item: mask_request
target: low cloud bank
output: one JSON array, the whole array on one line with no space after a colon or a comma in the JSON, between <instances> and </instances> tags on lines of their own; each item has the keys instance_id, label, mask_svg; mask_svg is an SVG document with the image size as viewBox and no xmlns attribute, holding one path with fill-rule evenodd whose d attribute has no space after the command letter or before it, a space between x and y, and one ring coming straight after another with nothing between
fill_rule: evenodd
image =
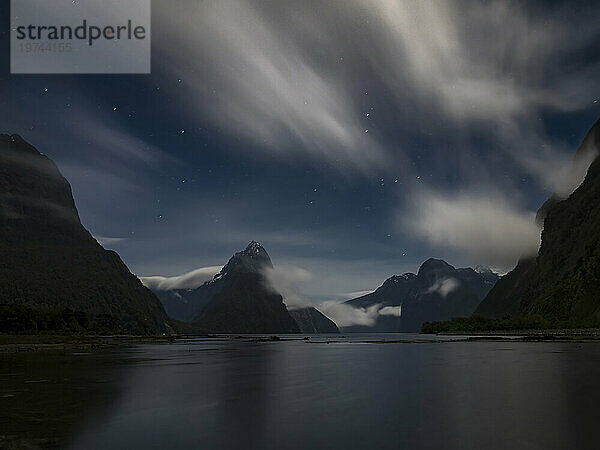
<instances>
[{"instance_id":1,"label":"low cloud bank","mask_svg":"<svg viewBox=\"0 0 600 450\"><path fill-rule=\"evenodd\" d=\"M152 290L162 291L180 289L194 289L213 278L221 269L221 266L211 266L196 269L190 272L178 276L168 277L159 276L139 277L143 284L143 285Z\"/></svg>"},{"instance_id":2,"label":"low cloud bank","mask_svg":"<svg viewBox=\"0 0 600 450\"><path fill-rule=\"evenodd\" d=\"M373 326L375 323L379 314L380 305L373 305L367 308L356 308L350 305L333 301L327 301L320 304L319 308L324 314L330 318L340 327L344 327L356 325Z\"/></svg>"},{"instance_id":3,"label":"low cloud bank","mask_svg":"<svg viewBox=\"0 0 600 450\"><path fill-rule=\"evenodd\" d=\"M382 307L379 303L366 308L358 307L354 307L348 304L331 301L327 301L320 304L318 309L334 321L339 327L360 326L374 326L379 316L390 316L401 317L401 306L390 306Z\"/></svg>"}]
</instances>

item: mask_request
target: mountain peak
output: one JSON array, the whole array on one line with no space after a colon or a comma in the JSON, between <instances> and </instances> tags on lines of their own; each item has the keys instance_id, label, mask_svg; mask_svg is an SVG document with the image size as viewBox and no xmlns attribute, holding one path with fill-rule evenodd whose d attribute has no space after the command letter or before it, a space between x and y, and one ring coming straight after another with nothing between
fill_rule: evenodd
<instances>
[{"instance_id":1,"label":"mountain peak","mask_svg":"<svg viewBox=\"0 0 600 450\"><path fill-rule=\"evenodd\" d=\"M260 253L261 251L265 251L264 248L259 242L252 240L248 245L245 250L245 252L256 253Z\"/></svg>"},{"instance_id":2,"label":"mountain peak","mask_svg":"<svg viewBox=\"0 0 600 450\"><path fill-rule=\"evenodd\" d=\"M261 244L253 240L248 245L244 250L234 254L220 273L225 274L233 271L242 272L254 272L259 273L263 272L265 268L272 268L273 265L267 252Z\"/></svg>"},{"instance_id":3,"label":"mountain peak","mask_svg":"<svg viewBox=\"0 0 600 450\"><path fill-rule=\"evenodd\" d=\"M454 269L450 264L440 259L430 258L424 262L419 269L418 274L420 276L424 274L432 271L450 269Z\"/></svg>"},{"instance_id":4,"label":"mountain peak","mask_svg":"<svg viewBox=\"0 0 600 450\"><path fill-rule=\"evenodd\" d=\"M388 285L394 283L400 283L407 282L413 280L417 276L413 273L408 272L400 275L394 275L384 281L384 285Z\"/></svg>"}]
</instances>

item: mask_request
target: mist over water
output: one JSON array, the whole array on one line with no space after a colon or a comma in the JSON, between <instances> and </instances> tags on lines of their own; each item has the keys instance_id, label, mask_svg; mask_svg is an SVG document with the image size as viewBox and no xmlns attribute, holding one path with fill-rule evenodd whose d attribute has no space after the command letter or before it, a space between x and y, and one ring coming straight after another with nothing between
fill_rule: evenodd
<instances>
[{"instance_id":1,"label":"mist over water","mask_svg":"<svg viewBox=\"0 0 600 450\"><path fill-rule=\"evenodd\" d=\"M81 372L89 373L93 367L104 367L89 380L90 386L101 386L112 395L98 400L102 407L76 405L81 411L81 421L65 435L64 447L74 449L186 448L235 449L300 449L498 448L593 448L595 435L594 408L600 397L595 385L600 375L600 368L594 363L600 355L599 344L499 342L432 342L388 344L358 343L362 340L424 338L416 335L329 337L339 343L326 343L327 338L280 342L252 342L242 339L197 340L170 345L145 345L118 352L118 366L108 371L100 362L106 361L107 354L89 354L76 357L87 362L74 364L72 355L62 367L45 374L43 365L35 365L36 378L49 380L36 385L36 397L26 397L30 409L52 397L58 377L81 380ZM2 367L1 377L9 377L9 371ZM22 395L15 385L15 398ZM27 376L27 364L20 367ZM62 402L70 401L61 393Z\"/></svg>"}]
</instances>

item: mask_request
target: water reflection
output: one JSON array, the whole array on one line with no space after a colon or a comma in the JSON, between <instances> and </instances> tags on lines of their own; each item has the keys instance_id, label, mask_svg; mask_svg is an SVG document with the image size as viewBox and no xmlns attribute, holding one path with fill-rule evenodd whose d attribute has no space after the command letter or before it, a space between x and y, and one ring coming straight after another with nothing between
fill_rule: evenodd
<instances>
[{"instance_id":1,"label":"water reflection","mask_svg":"<svg viewBox=\"0 0 600 450\"><path fill-rule=\"evenodd\" d=\"M411 344L307 343L302 341L262 343L225 339L163 346L142 346L126 353L127 359L117 374L107 373L105 381L112 385L120 385L120 395L110 397L100 414L87 414L85 427L70 444L71 448L123 449L140 448L308 449L491 448L593 448L595 429L593 407L600 399L594 384L599 374L600 344L469 342L423 343ZM72 366L73 375L81 369Z\"/></svg>"},{"instance_id":2,"label":"water reflection","mask_svg":"<svg viewBox=\"0 0 600 450\"><path fill-rule=\"evenodd\" d=\"M119 395L119 383L113 382L120 378L119 374L124 364L118 353L73 354L69 353L39 353L1 354L0 359L0 448L64 448L71 437L77 435L86 422L96 416L103 415Z\"/></svg>"}]
</instances>

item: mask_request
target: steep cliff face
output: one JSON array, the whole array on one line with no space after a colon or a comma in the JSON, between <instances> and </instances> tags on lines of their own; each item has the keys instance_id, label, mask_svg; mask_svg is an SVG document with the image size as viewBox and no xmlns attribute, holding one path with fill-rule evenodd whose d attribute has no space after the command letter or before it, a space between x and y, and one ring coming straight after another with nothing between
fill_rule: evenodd
<instances>
[{"instance_id":1,"label":"steep cliff face","mask_svg":"<svg viewBox=\"0 0 600 450\"><path fill-rule=\"evenodd\" d=\"M117 321L123 331L137 334L160 333L165 331L167 316L159 301L128 269L116 253L103 249L81 224L69 184L53 162L17 135L0 135L0 304L29 307L37 309L67 308L93 316L110 315Z\"/></svg>"},{"instance_id":2,"label":"steep cliff face","mask_svg":"<svg viewBox=\"0 0 600 450\"><path fill-rule=\"evenodd\" d=\"M498 318L503 315L536 314L553 323L563 326L600 326L600 158L596 157L589 167L583 182L569 197L562 201L555 198L544 205L540 214L543 218L542 243L537 257L520 263L516 268L500 280L476 310L477 314ZM598 121L587 135L583 145L585 155L597 155L600 148L600 121Z\"/></svg>"},{"instance_id":3,"label":"steep cliff face","mask_svg":"<svg viewBox=\"0 0 600 450\"><path fill-rule=\"evenodd\" d=\"M290 315L283 301L283 297L268 287L264 274L265 270L273 267L270 257L261 245L253 241L243 251L236 253L215 277L189 294L191 299L202 306L198 315L191 320L194 325L213 332L236 333L298 333L299 328L296 322Z\"/></svg>"},{"instance_id":4,"label":"steep cliff face","mask_svg":"<svg viewBox=\"0 0 600 450\"><path fill-rule=\"evenodd\" d=\"M346 327L344 331L362 332L366 331L407 332L419 331L423 322L449 319L454 317L470 315L498 279L497 275L489 271L476 271L470 268L455 268L442 260L432 258L423 263L417 274L409 273L389 278L374 292L347 302L350 306L365 308L378 305L382 308L373 327L360 326ZM400 307L390 309L385 307Z\"/></svg>"},{"instance_id":5,"label":"steep cliff face","mask_svg":"<svg viewBox=\"0 0 600 450\"><path fill-rule=\"evenodd\" d=\"M335 323L315 308L313 307L304 307L306 308L290 309L289 312L298 325L301 333L319 334L320 333L339 333L339 329Z\"/></svg>"}]
</instances>

